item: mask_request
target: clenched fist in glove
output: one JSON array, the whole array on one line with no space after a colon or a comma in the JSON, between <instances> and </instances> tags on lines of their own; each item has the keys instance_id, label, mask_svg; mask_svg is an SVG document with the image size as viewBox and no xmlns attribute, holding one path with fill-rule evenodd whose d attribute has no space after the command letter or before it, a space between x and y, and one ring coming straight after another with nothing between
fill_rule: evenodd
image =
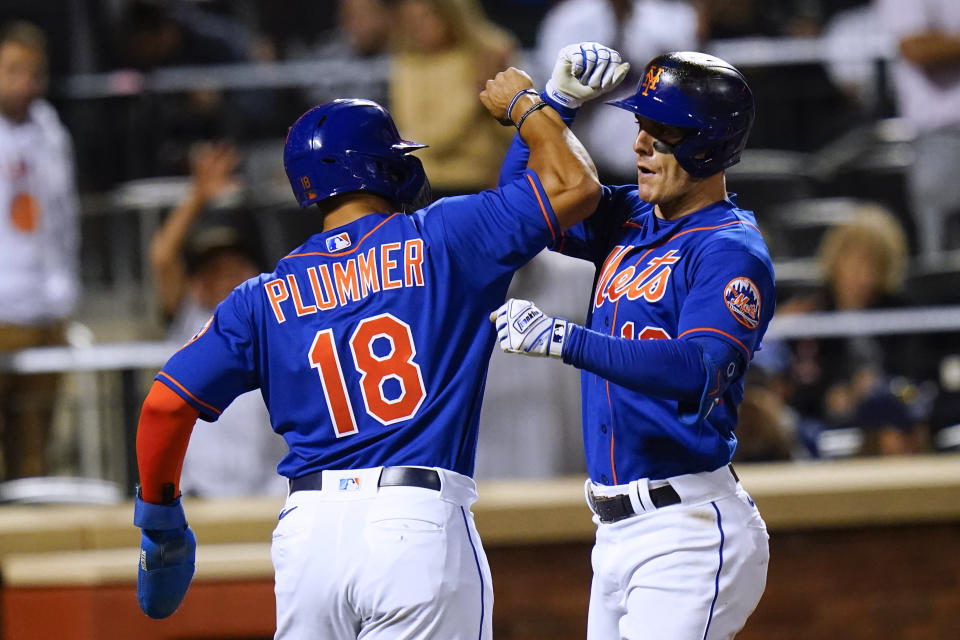
<instances>
[{"instance_id":1,"label":"clenched fist in glove","mask_svg":"<svg viewBox=\"0 0 960 640\"><path fill-rule=\"evenodd\" d=\"M544 356L561 357L568 323L565 319L545 316L531 301L513 299L509 299L498 309L490 314L490 319L496 326L501 349L506 352L517 353L532 356Z\"/></svg>"},{"instance_id":2,"label":"clenched fist in glove","mask_svg":"<svg viewBox=\"0 0 960 640\"><path fill-rule=\"evenodd\" d=\"M622 82L630 68L629 63L622 61L620 54L615 50L595 42L584 42L570 45L560 50L550 78L545 87L545 95L548 101L554 101L562 106L575 109L582 105L585 101L591 100L614 89Z\"/></svg>"},{"instance_id":3,"label":"clenched fist in glove","mask_svg":"<svg viewBox=\"0 0 960 640\"><path fill-rule=\"evenodd\" d=\"M185 521L185 516L179 497L172 504L155 504L144 502L138 494L135 505L134 524L142 529L142 537L138 571L137 594L140 607L149 617L158 619L168 617L178 608L184 597L194 574L196 543L195 536Z\"/></svg>"}]
</instances>

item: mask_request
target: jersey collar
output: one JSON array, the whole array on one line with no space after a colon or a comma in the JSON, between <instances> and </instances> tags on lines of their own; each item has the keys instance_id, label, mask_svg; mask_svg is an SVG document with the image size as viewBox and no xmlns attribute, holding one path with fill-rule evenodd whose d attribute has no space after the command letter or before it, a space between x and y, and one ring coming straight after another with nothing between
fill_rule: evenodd
<instances>
[{"instance_id":1,"label":"jersey collar","mask_svg":"<svg viewBox=\"0 0 960 640\"><path fill-rule=\"evenodd\" d=\"M639 228L638 238L634 238L635 246L641 247L661 244L670 237L684 230L702 226L710 226L730 220L737 216L731 212L737 208L732 200L728 198L714 203L672 221L656 218L652 204L645 207L643 211L633 217L626 223L630 226Z\"/></svg>"}]
</instances>

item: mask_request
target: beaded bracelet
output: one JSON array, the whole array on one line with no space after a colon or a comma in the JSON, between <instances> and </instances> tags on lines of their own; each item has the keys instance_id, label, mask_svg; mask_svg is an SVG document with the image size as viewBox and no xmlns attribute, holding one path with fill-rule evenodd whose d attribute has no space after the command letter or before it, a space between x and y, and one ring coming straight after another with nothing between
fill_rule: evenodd
<instances>
[{"instance_id":1,"label":"beaded bracelet","mask_svg":"<svg viewBox=\"0 0 960 640\"><path fill-rule=\"evenodd\" d=\"M537 97L539 97L539 93L533 89L528 88L518 91L512 98L506 110L506 119L511 124L515 124L511 116L513 108L520 97L526 94L532 94Z\"/></svg>"},{"instance_id":2,"label":"beaded bracelet","mask_svg":"<svg viewBox=\"0 0 960 640\"><path fill-rule=\"evenodd\" d=\"M530 114L547 106L547 101L540 100L527 110L519 119L515 124L518 131L519 132L522 125L525 120Z\"/></svg>"}]
</instances>

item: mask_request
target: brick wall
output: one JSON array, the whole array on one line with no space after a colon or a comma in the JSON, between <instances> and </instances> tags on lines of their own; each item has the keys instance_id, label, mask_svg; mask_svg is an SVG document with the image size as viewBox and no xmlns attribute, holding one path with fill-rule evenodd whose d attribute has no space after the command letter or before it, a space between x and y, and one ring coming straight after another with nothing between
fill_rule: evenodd
<instances>
[{"instance_id":1,"label":"brick wall","mask_svg":"<svg viewBox=\"0 0 960 640\"><path fill-rule=\"evenodd\" d=\"M738 640L957 640L960 636L960 524L792 532L774 531L771 538L771 563L765 595ZM584 640L590 579L589 547L588 543L488 548L495 589L494 637L500 640Z\"/></svg>"}]
</instances>

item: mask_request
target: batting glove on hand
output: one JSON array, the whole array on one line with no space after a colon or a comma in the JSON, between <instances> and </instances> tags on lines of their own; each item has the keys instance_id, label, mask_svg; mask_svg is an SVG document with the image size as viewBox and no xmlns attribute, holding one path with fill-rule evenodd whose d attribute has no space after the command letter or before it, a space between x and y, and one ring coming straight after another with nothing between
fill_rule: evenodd
<instances>
[{"instance_id":1,"label":"batting glove on hand","mask_svg":"<svg viewBox=\"0 0 960 640\"><path fill-rule=\"evenodd\" d=\"M615 50L595 42L584 42L570 45L560 50L552 74L545 87L546 98L566 107L576 109L586 101L591 100L614 89L622 82L630 68L629 63L622 61L620 54Z\"/></svg>"},{"instance_id":2,"label":"batting glove on hand","mask_svg":"<svg viewBox=\"0 0 960 640\"><path fill-rule=\"evenodd\" d=\"M186 522L184 512L179 498L172 504L159 505L145 502L138 496L135 505L134 524L142 529L137 588L138 603L143 612L151 618L159 619L168 617L180 606L194 574L195 564L196 538Z\"/></svg>"},{"instance_id":3,"label":"batting glove on hand","mask_svg":"<svg viewBox=\"0 0 960 640\"><path fill-rule=\"evenodd\" d=\"M498 309L490 314L490 319L496 326L501 349L506 352L534 356L551 356L557 358L561 358L568 323L565 319L547 316L530 301L514 299L509 299Z\"/></svg>"}]
</instances>

